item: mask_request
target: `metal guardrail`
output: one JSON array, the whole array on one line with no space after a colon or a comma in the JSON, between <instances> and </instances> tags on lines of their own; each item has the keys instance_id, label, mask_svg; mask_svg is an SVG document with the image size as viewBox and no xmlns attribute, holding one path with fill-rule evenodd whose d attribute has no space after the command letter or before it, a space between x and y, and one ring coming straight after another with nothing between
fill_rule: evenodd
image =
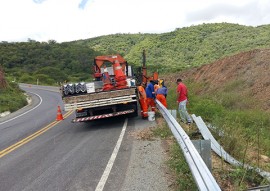
<instances>
[{"instance_id":1,"label":"metal guardrail","mask_svg":"<svg viewBox=\"0 0 270 191\"><path fill-rule=\"evenodd\" d=\"M211 142L211 147L214 152L226 161L231 164L235 166L242 166L247 169L253 170L255 171L270 182L270 173L262 170L263 169L253 167L249 165L245 164L242 163L238 161L226 152L222 147L215 139L212 135L208 128L200 116L198 117L195 116L197 115L192 114L192 117L200 131L202 135L205 140L210 140Z\"/></svg>"},{"instance_id":2,"label":"metal guardrail","mask_svg":"<svg viewBox=\"0 0 270 191\"><path fill-rule=\"evenodd\" d=\"M261 186L248 189L247 191L270 191L270 185L265 185L267 186Z\"/></svg>"},{"instance_id":3,"label":"metal guardrail","mask_svg":"<svg viewBox=\"0 0 270 191\"><path fill-rule=\"evenodd\" d=\"M157 100L156 99L156 103L157 107L163 116L171 130L174 136L182 150L188 164L190 168L191 172L199 190L204 191L221 191L220 187L219 186L211 173L198 152L194 146L190 139L183 129L175 119L163 105Z\"/></svg>"}]
</instances>

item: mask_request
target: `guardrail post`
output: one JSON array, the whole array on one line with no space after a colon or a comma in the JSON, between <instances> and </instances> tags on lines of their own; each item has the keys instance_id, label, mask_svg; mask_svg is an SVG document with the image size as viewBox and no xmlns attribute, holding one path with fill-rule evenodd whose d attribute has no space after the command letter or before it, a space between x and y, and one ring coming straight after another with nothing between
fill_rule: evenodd
<instances>
[{"instance_id":1,"label":"guardrail post","mask_svg":"<svg viewBox=\"0 0 270 191\"><path fill-rule=\"evenodd\" d=\"M177 120L177 110L169 110L168 108L169 113Z\"/></svg>"},{"instance_id":2,"label":"guardrail post","mask_svg":"<svg viewBox=\"0 0 270 191\"><path fill-rule=\"evenodd\" d=\"M202 158L205 163L210 171L212 172L212 165L211 148L211 141L209 140L191 140L193 144Z\"/></svg>"}]
</instances>

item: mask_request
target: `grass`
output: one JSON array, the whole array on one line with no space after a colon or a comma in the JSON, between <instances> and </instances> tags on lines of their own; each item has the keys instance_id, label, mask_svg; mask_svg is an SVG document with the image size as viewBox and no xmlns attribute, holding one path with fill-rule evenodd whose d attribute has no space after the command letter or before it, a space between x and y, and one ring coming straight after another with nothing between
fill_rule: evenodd
<instances>
[{"instance_id":1,"label":"grass","mask_svg":"<svg viewBox=\"0 0 270 191\"><path fill-rule=\"evenodd\" d=\"M212 123L210 124L218 128L212 132L217 141L221 144L223 148L235 158L241 162L257 167L261 168L266 171L270 171L270 167L269 163L261 162L260 155L270 156L270 114L257 108L255 100L247 94L241 95L243 93L238 90L239 82L229 84L219 91L201 95L198 90L199 85L188 81L187 85L189 89L189 103L188 107L189 113L193 113L197 116L201 116L205 122ZM170 130L166 124L162 124L154 130L154 134L164 139L172 139L173 141L170 147L170 158L168 161L168 165L176 175L177 190L196 190L196 186L187 164L178 143L173 139ZM230 166L226 168L221 166L214 170L219 185L225 190L230 190L226 188L229 184L235 190L243 190L252 187L269 184L266 179L259 176L258 173L251 170L247 170L241 167L236 167ZM169 91L167 98L168 105L170 109L177 109L175 88L177 86L173 84L171 87L168 87ZM223 136L219 136L219 131L224 132ZM232 89L232 92L227 91Z\"/></svg>"},{"instance_id":2,"label":"grass","mask_svg":"<svg viewBox=\"0 0 270 191\"><path fill-rule=\"evenodd\" d=\"M171 141L171 143L169 147L169 154L170 156L168 161L166 161L167 166L169 167L175 176L175 190L188 191L197 190L197 187L194 181L188 165L182 152L179 145L173 137L172 133L167 125L165 121L162 121L153 131L154 136L157 136L167 140ZM157 118L162 118L162 117L158 112L156 115Z\"/></svg>"},{"instance_id":3,"label":"grass","mask_svg":"<svg viewBox=\"0 0 270 191\"><path fill-rule=\"evenodd\" d=\"M221 129L225 136L220 137L217 132L214 133L215 137L225 150L241 162L251 164L249 165L260 167L267 171L270 171L269 165L262 164L259 160L261 154L269 156L270 154L270 143L269 139L270 135L270 122L269 113L258 109L255 100L247 94L241 95L242 91L237 91L237 87L242 83L236 82L229 85L219 92L203 95L192 95L192 104L190 110L198 116L200 116L206 121L212 124L213 126L218 127L217 131ZM245 176L239 172L245 172L244 168L240 171L239 169L234 171L234 173L228 172L230 178L228 180L232 182L233 185L237 184L239 188L247 186L249 184L258 186L266 182L262 177L258 178L258 173L246 172ZM197 87L197 84L189 84L191 91L193 87ZM231 88L231 92L227 91Z\"/></svg>"},{"instance_id":4,"label":"grass","mask_svg":"<svg viewBox=\"0 0 270 191\"><path fill-rule=\"evenodd\" d=\"M174 142L171 146L170 154L171 156L167 163L171 170L172 169L173 169L177 176L176 177L177 190L182 191L194 191L198 190L188 165L183 154L179 149L179 147L178 143Z\"/></svg>"},{"instance_id":5,"label":"grass","mask_svg":"<svg viewBox=\"0 0 270 191\"><path fill-rule=\"evenodd\" d=\"M26 98L21 89L20 91L18 84L9 82L7 88L3 89L0 89L0 105L1 105L0 109L0 113L7 111L13 112L21 108L27 104Z\"/></svg>"},{"instance_id":6,"label":"grass","mask_svg":"<svg viewBox=\"0 0 270 191\"><path fill-rule=\"evenodd\" d=\"M260 149L266 155L270 156L270 143L269 139L270 135L270 113L259 109L256 104L256 100L254 100L249 92L243 93L239 87L243 83L240 81L225 85L227 86L215 92L210 92L207 94L200 94L196 93L199 85L193 82L188 82L187 85L189 88L189 103L188 108L190 112L202 117L204 121L208 122L226 133L222 141L227 143L223 146L229 148L228 152L236 154L240 152L235 149L245 146L247 142L254 146L259 145ZM258 136L259 138L259 144L258 141Z\"/></svg>"}]
</instances>

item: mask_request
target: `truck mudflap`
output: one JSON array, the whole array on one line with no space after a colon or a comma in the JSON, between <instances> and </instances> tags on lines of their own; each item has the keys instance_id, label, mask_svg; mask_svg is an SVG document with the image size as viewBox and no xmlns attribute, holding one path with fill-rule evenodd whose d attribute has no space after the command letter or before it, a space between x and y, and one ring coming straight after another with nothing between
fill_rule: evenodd
<instances>
[{"instance_id":1,"label":"truck mudflap","mask_svg":"<svg viewBox=\"0 0 270 191\"><path fill-rule=\"evenodd\" d=\"M129 110L116 112L114 113L105 114L93 116L78 118L73 119L72 122L82 122L94 120L106 118L118 116L128 114L135 112L134 108Z\"/></svg>"}]
</instances>

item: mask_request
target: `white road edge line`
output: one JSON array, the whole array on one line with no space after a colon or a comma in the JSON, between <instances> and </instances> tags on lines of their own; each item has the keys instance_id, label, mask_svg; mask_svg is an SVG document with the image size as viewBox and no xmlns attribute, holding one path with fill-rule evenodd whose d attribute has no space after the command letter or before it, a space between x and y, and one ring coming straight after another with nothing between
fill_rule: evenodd
<instances>
[{"instance_id":1,"label":"white road edge line","mask_svg":"<svg viewBox=\"0 0 270 191\"><path fill-rule=\"evenodd\" d=\"M121 131L121 133L115 147L111 156L106 167L100 180L95 190L96 191L103 191L103 189L106 183L108 177L112 168L117 155L121 144L126 130L128 119L127 117L124 124L124 125Z\"/></svg>"},{"instance_id":2,"label":"white road edge line","mask_svg":"<svg viewBox=\"0 0 270 191\"><path fill-rule=\"evenodd\" d=\"M4 124L13 120L26 114L37 108L37 107L41 105L42 101L41 95L40 97L38 94L32 92L28 92L34 94L39 97L40 101L40 103L38 105L31 109L15 117L0 123L0 125Z\"/></svg>"}]
</instances>

